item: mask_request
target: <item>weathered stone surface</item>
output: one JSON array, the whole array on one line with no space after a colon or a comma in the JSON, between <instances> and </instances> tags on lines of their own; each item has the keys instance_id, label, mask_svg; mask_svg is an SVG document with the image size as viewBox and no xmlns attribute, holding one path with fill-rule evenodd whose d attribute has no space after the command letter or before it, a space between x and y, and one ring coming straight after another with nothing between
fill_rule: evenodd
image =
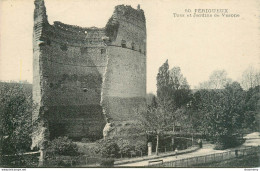
<instances>
[{"instance_id":1,"label":"weathered stone surface","mask_svg":"<svg viewBox=\"0 0 260 171\"><path fill-rule=\"evenodd\" d=\"M33 147L37 146L41 148L46 140L65 135L75 139L80 139L84 137L101 138L105 124L116 127L120 127L120 122L136 123L136 119L134 110L146 104L145 98L146 92L146 30L144 13L141 9L136 10L129 6L120 5L116 7L112 17L110 19L105 28L95 28L97 27L86 28L64 24L60 22L54 22L53 26L48 23L45 6L43 0L35 0L34 22L33 45L33 100L38 104L38 108L33 114L34 131L33 138ZM109 136L109 130L105 135ZM117 133L112 136L120 135Z\"/></svg>"},{"instance_id":2,"label":"weathered stone surface","mask_svg":"<svg viewBox=\"0 0 260 171\"><path fill-rule=\"evenodd\" d=\"M115 10L106 27L106 35L110 38L110 42L107 43L108 60L106 69L103 80L102 97L101 103L104 110L103 110L108 122L113 123L110 129L112 130L110 133L105 129L104 135L112 137L121 137L127 135L128 137L135 136L130 134L136 134L139 132L130 131L138 121L138 117L135 111L146 104L146 27L144 13L141 9L136 10L129 6L120 5L114 8ZM113 33L111 29L115 29Z\"/></svg>"}]
</instances>

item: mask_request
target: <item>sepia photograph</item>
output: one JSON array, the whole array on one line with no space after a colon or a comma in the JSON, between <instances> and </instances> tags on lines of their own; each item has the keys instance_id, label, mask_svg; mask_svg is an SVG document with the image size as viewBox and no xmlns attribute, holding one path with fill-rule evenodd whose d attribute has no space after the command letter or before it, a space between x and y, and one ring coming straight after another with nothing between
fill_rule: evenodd
<instances>
[{"instance_id":1,"label":"sepia photograph","mask_svg":"<svg viewBox=\"0 0 260 171\"><path fill-rule=\"evenodd\" d=\"M0 0L0 167L2 171L15 171L11 168L35 169L40 168L185 168L189 170L196 168L234 168L257 171L260 167L260 0L83 0Z\"/></svg>"}]
</instances>

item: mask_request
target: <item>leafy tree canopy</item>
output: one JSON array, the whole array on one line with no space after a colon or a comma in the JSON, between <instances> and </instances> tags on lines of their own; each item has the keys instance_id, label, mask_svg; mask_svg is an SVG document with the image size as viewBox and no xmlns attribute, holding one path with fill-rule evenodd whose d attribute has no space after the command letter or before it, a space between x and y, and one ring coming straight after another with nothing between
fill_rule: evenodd
<instances>
[{"instance_id":1,"label":"leafy tree canopy","mask_svg":"<svg viewBox=\"0 0 260 171\"><path fill-rule=\"evenodd\" d=\"M31 89L28 90L27 84L2 83L0 85L0 126L0 130L2 131L1 136L1 148L3 154L14 154L30 150L32 129L31 122L32 111L34 110L34 106L32 100L32 96Z\"/></svg>"}]
</instances>

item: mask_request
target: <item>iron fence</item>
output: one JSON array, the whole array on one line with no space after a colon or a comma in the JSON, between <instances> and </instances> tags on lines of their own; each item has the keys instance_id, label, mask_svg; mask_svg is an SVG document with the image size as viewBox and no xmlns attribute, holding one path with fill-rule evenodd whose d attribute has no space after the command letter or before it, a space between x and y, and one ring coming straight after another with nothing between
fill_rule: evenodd
<instances>
[{"instance_id":1,"label":"iron fence","mask_svg":"<svg viewBox=\"0 0 260 171\"><path fill-rule=\"evenodd\" d=\"M188 167L196 165L205 163L218 162L231 159L234 158L244 156L253 154L258 153L260 152L260 146L256 146L258 147L247 147L228 151L220 153L216 153L207 155L193 157L181 159L173 161L163 162L164 163L152 164L148 166L150 167Z\"/></svg>"}]
</instances>

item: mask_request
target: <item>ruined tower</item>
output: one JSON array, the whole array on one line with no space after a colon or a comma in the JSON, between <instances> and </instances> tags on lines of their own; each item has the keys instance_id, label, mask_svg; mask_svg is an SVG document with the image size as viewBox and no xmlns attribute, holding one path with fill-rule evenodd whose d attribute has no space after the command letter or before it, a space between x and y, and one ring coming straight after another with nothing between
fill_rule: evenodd
<instances>
[{"instance_id":1,"label":"ruined tower","mask_svg":"<svg viewBox=\"0 0 260 171\"><path fill-rule=\"evenodd\" d=\"M60 136L67 136L71 138L79 140L83 138L98 139L103 137L103 129L106 122L113 123L113 128L125 128L131 123L135 122L135 114L134 110L145 104L146 86L146 30L144 12L140 9L133 9L132 7L121 5L116 7L112 17L104 28L95 28L97 27L86 28L64 24L60 22L55 22L52 26L48 22L44 0L35 0L33 43L33 101L38 104L36 109L33 114L33 147L37 146L41 148L45 140L51 139Z\"/></svg>"},{"instance_id":2,"label":"ruined tower","mask_svg":"<svg viewBox=\"0 0 260 171\"><path fill-rule=\"evenodd\" d=\"M130 136L131 129L136 128L135 124L138 119L136 110L145 105L146 101L145 99L146 93L146 26L144 12L140 9L134 9L130 6L119 5L115 7L115 11L106 26L106 34L109 38L110 42L107 43L108 59L107 67L104 76L102 99L102 105L104 109L104 112L108 121L112 123L115 130L112 131L112 136Z\"/></svg>"}]
</instances>

